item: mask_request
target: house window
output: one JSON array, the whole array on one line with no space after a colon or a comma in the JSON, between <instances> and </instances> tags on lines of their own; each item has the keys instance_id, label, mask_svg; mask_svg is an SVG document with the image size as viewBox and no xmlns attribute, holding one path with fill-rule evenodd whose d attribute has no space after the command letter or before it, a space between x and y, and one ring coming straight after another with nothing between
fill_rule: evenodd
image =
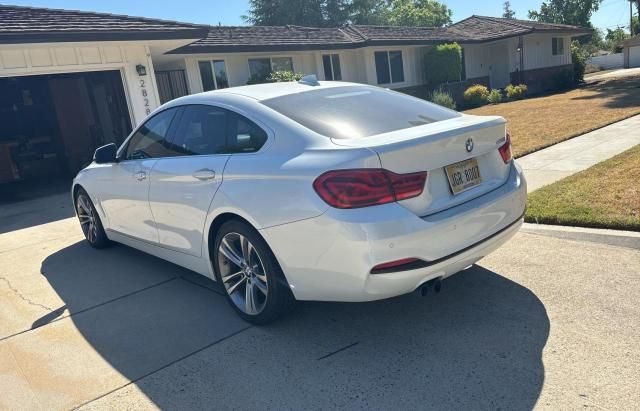
<instances>
[{"instance_id":1,"label":"house window","mask_svg":"<svg viewBox=\"0 0 640 411\"><path fill-rule=\"evenodd\" d=\"M552 55L556 56L557 55L563 55L564 53L564 38L560 38L554 37L552 39Z\"/></svg>"},{"instance_id":2,"label":"house window","mask_svg":"<svg viewBox=\"0 0 640 411\"><path fill-rule=\"evenodd\" d=\"M222 60L213 60L209 61L198 61L200 74L204 91L227 88L229 87L225 62Z\"/></svg>"},{"instance_id":3,"label":"house window","mask_svg":"<svg viewBox=\"0 0 640 411\"><path fill-rule=\"evenodd\" d=\"M377 77L377 84L384 84L404 82L404 77L402 53L401 51L382 51L374 53Z\"/></svg>"},{"instance_id":4,"label":"house window","mask_svg":"<svg viewBox=\"0 0 640 411\"><path fill-rule=\"evenodd\" d=\"M253 58L248 60L250 77L255 80L263 81L267 79L272 71L294 71L293 66L293 62L291 57L274 57L272 58Z\"/></svg>"},{"instance_id":5,"label":"house window","mask_svg":"<svg viewBox=\"0 0 640 411\"><path fill-rule=\"evenodd\" d=\"M338 54L328 54L322 56L324 70L325 80L329 80L338 81L342 80L341 71L340 60Z\"/></svg>"}]
</instances>

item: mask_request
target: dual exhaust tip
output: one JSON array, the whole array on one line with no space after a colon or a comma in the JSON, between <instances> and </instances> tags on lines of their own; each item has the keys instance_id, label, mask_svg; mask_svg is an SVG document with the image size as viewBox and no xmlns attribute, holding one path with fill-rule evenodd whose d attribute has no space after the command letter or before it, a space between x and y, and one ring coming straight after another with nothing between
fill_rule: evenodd
<instances>
[{"instance_id":1,"label":"dual exhaust tip","mask_svg":"<svg viewBox=\"0 0 640 411\"><path fill-rule=\"evenodd\" d=\"M435 293L439 293L441 289L442 285L442 282L440 277L433 279L426 282L422 285L419 288L421 296L426 296L428 292L429 288L433 288L433 289Z\"/></svg>"}]
</instances>

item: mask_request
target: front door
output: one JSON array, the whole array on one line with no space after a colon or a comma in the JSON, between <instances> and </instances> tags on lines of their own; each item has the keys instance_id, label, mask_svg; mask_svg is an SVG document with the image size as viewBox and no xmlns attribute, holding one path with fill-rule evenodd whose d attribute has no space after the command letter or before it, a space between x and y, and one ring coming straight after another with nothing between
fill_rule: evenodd
<instances>
[{"instance_id":1,"label":"front door","mask_svg":"<svg viewBox=\"0 0 640 411\"><path fill-rule=\"evenodd\" d=\"M191 105L183 108L177 117L177 126L173 128L170 146L180 154L176 157L160 159L154 166L151 176L149 199L151 208L157 227L161 245L195 256L201 256L205 221L214 196L222 182L224 168L229 158L226 142L226 138L230 117L226 110L209 105Z\"/></svg>"},{"instance_id":2,"label":"front door","mask_svg":"<svg viewBox=\"0 0 640 411\"><path fill-rule=\"evenodd\" d=\"M505 88L510 82L509 58L508 51L508 42L500 42L489 45L490 59L490 76L491 88Z\"/></svg>"},{"instance_id":3,"label":"front door","mask_svg":"<svg viewBox=\"0 0 640 411\"><path fill-rule=\"evenodd\" d=\"M97 184L99 188L99 200L107 216L110 229L129 236L152 243L158 243L158 231L149 204L149 189L152 170L157 161L172 154L167 147L166 140L171 124L178 109L169 109L155 115L144 123L130 138L119 154L119 162L109 165L110 169L102 174L105 178Z\"/></svg>"}]
</instances>

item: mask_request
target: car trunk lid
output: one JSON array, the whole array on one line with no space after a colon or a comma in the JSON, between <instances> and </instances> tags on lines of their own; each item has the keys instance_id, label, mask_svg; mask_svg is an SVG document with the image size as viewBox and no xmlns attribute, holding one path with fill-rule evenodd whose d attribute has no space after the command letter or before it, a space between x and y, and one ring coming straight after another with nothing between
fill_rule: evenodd
<instances>
[{"instance_id":1,"label":"car trunk lid","mask_svg":"<svg viewBox=\"0 0 640 411\"><path fill-rule=\"evenodd\" d=\"M365 147L377 153L383 168L399 174L423 171L428 171L428 176L424 191L420 196L399 202L419 216L424 216L438 212L478 197L502 185L508 177L509 165L504 162L498 150L506 141L505 120L497 116L485 117L464 115L435 123L400 130L360 139L333 139L334 144L353 147ZM457 170L461 172L465 170L473 174L479 171L479 181L476 185L454 194L454 188L464 186L455 184L455 178L461 178L453 175L456 170L450 169L453 183L447 175L447 167L464 161L471 160ZM476 176L471 175L472 182L477 181ZM479 168L473 172L474 164Z\"/></svg>"}]
</instances>

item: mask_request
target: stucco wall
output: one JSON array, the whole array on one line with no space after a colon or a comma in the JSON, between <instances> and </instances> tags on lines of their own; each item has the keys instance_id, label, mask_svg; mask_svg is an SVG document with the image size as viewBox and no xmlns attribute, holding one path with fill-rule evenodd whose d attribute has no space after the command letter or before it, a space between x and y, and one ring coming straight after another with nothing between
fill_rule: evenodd
<instances>
[{"instance_id":1,"label":"stucco wall","mask_svg":"<svg viewBox=\"0 0 640 411\"><path fill-rule=\"evenodd\" d=\"M137 124L145 118L148 112L152 111L160 105L153 72L153 66L148 47L140 44L124 42L117 43L102 42L98 43L69 43L0 45L0 77L6 77L75 72L110 70L119 70L122 74L124 89L133 125ZM138 64L145 65L147 74L140 77L135 69Z\"/></svg>"},{"instance_id":2,"label":"stucco wall","mask_svg":"<svg viewBox=\"0 0 640 411\"><path fill-rule=\"evenodd\" d=\"M403 55L403 65L405 81L380 86L395 88L407 87L422 84L424 75L422 64L422 58L425 47L369 47L364 49L348 50L326 50L299 52L256 53L226 53L189 55L185 56L185 65L190 89L192 93L197 93L203 90L197 61L216 60L224 60L227 71L228 80L231 87L245 85L249 77L248 59L264 57L292 57L294 71L306 74L316 74L320 80L324 80L324 74L322 60L322 54L336 54L340 55L340 61L343 81L356 82L377 85L377 80L374 56L375 51L394 50L401 50Z\"/></svg>"}]
</instances>

